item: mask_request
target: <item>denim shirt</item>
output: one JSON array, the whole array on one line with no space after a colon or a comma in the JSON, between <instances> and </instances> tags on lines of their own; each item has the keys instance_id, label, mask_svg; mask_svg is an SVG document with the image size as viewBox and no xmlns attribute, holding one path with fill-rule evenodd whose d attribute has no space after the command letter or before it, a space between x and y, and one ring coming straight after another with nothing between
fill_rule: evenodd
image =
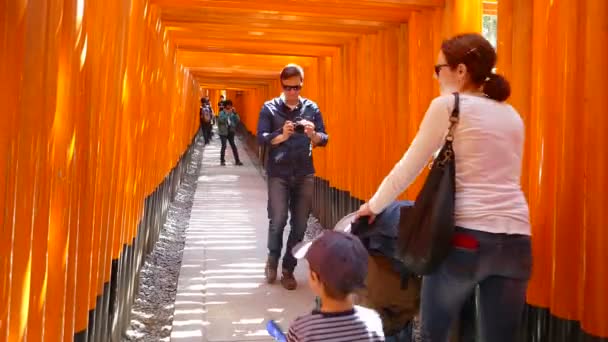
<instances>
[{"instance_id":1,"label":"denim shirt","mask_svg":"<svg viewBox=\"0 0 608 342\"><path fill-rule=\"evenodd\" d=\"M315 130L322 140L316 146L326 146L328 139L321 113L316 103L303 97L293 111L286 105L281 97L265 102L260 112L257 131L257 138L260 145L265 145L270 149L267 164L267 173L269 177L297 177L310 175L315 173L312 157L312 146L310 138L304 133L295 132L289 139L277 145L272 145L271 141L282 133L283 124L288 120L295 123L297 118L302 118L315 124Z\"/></svg>"}]
</instances>

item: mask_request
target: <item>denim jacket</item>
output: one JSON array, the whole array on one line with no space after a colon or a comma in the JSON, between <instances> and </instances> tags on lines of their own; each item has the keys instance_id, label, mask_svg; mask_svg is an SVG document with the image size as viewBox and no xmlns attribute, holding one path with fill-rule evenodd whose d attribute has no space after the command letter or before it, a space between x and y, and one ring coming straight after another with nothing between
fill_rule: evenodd
<instances>
[{"instance_id":1,"label":"denim jacket","mask_svg":"<svg viewBox=\"0 0 608 342\"><path fill-rule=\"evenodd\" d=\"M286 105L281 97L265 102L260 112L257 131L257 138L259 143L270 148L267 165L267 173L269 177L297 177L310 175L315 173L312 157L312 146L310 138L304 133L295 132L289 139L277 145L272 145L271 141L276 137L281 134L284 123L288 120L294 122L301 118L314 123L315 130L322 140L316 146L326 146L328 139L321 113L316 103L303 97L293 111Z\"/></svg>"}]
</instances>

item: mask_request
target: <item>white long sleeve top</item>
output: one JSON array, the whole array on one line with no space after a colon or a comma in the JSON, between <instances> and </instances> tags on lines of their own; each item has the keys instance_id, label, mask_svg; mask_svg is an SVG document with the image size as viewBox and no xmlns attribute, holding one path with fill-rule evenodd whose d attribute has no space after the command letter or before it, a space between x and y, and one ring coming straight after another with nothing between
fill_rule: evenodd
<instances>
[{"instance_id":1,"label":"white long sleeve top","mask_svg":"<svg viewBox=\"0 0 608 342\"><path fill-rule=\"evenodd\" d=\"M493 233L521 234L530 235L529 211L527 202L521 188L520 181L524 140L524 126L521 117L511 105L495 101L485 97L469 94L460 94L460 119L454 131L454 148L456 165L455 224L460 227ZM379 213L412 183L429 161L431 157L443 144L449 125L449 120L454 104L454 96L450 94L435 98L431 103L424 117L417 134L411 145L382 183L369 202L370 209L375 213Z\"/></svg>"}]
</instances>

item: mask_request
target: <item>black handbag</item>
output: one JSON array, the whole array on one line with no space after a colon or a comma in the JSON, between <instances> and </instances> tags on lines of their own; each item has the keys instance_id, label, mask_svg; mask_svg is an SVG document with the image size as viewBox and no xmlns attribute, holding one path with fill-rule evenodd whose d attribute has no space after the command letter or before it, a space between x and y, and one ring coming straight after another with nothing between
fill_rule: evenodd
<instances>
[{"instance_id":1,"label":"black handbag","mask_svg":"<svg viewBox=\"0 0 608 342\"><path fill-rule=\"evenodd\" d=\"M455 180L455 158L453 148L454 131L459 119L459 94L454 92L455 100L454 108L449 119L451 123L442 149L433 162L430 171L423 187L417 197L413 206L401 208L397 246L397 257L411 272L421 275L432 273L443 261L450 249L454 230Z\"/></svg>"}]
</instances>

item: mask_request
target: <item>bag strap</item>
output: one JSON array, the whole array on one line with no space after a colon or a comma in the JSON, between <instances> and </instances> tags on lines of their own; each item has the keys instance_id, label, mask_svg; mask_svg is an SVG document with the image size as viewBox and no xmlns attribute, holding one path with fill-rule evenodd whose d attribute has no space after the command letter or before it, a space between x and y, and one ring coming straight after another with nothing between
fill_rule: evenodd
<instances>
[{"instance_id":1,"label":"bag strap","mask_svg":"<svg viewBox=\"0 0 608 342\"><path fill-rule=\"evenodd\" d=\"M453 159L454 155L452 145L454 138L454 132L457 125L459 121L459 93L455 92L453 94L455 98L454 108L453 109L450 118L450 125L446 136L444 145L440 152L441 152L429 165L429 169L432 169L434 165L438 164L440 168L446 165L446 163Z\"/></svg>"},{"instance_id":2,"label":"bag strap","mask_svg":"<svg viewBox=\"0 0 608 342\"><path fill-rule=\"evenodd\" d=\"M446 136L446 141L448 142L452 142L454 138L453 134L455 130L456 126L459 121L459 93L455 92L453 94L455 98L454 107L451 114L450 119L449 119L451 124L450 125L448 132Z\"/></svg>"},{"instance_id":3,"label":"bag strap","mask_svg":"<svg viewBox=\"0 0 608 342\"><path fill-rule=\"evenodd\" d=\"M448 160L452 158L453 154L452 147L452 143L454 139L454 133L456 126L459 121L459 115L460 111L459 104L459 93L455 92L453 94L455 98L454 107L451 114L450 119L449 117L450 124L447 135L446 134L445 142L440 152L444 152L442 156L439 152L436 156L428 165L428 169L432 169L435 163L439 163L442 167Z\"/></svg>"}]
</instances>

